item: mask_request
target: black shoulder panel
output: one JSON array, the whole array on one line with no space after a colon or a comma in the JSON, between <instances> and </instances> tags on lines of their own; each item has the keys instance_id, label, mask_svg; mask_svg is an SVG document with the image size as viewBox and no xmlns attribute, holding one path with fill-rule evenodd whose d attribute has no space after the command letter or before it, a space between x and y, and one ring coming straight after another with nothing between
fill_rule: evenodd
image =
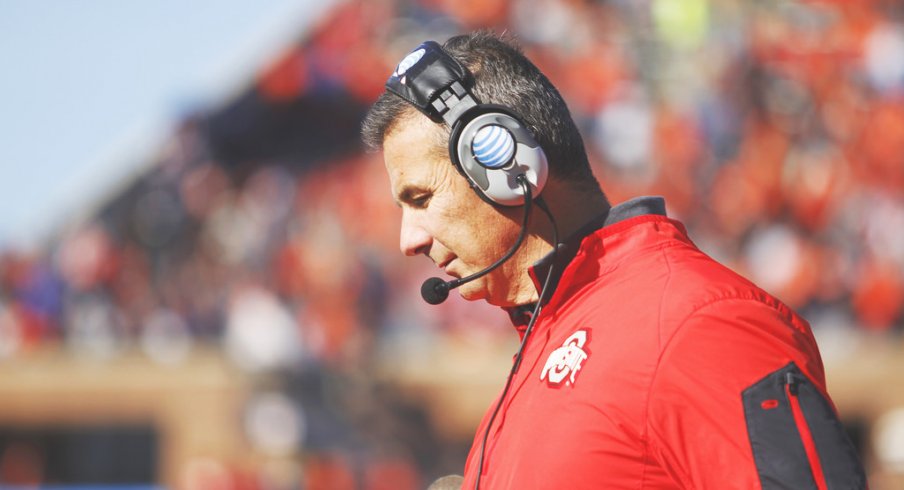
<instances>
[{"instance_id":1,"label":"black shoulder panel","mask_svg":"<svg viewBox=\"0 0 904 490\"><path fill-rule=\"evenodd\" d=\"M815 489L814 471L805 449L804 438L811 438L807 441L815 450L821 472L817 470L816 477L824 477L827 489L866 489L865 473L854 448L830 404L793 362L767 376L743 391L742 395L749 438L763 490L784 489ZM799 427L800 414L808 427ZM796 421L795 410L799 414Z\"/></svg>"},{"instance_id":2,"label":"black shoulder panel","mask_svg":"<svg viewBox=\"0 0 904 490\"><path fill-rule=\"evenodd\" d=\"M785 392L785 373L793 366L789 365L773 373L742 392L749 438L763 490L784 489L817 489L802 441L797 429L791 408Z\"/></svg>"}]
</instances>

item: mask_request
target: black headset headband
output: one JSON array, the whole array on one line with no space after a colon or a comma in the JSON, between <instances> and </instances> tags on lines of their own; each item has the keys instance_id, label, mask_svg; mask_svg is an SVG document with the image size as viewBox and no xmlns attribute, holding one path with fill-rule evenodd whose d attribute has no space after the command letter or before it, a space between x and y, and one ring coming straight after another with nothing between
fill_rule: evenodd
<instances>
[{"instance_id":1,"label":"black headset headband","mask_svg":"<svg viewBox=\"0 0 904 490\"><path fill-rule=\"evenodd\" d=\"M432 120L438 123L444 122L451 127L463 113L479 103L470 92L474 82L472 74L457 60L444 51L439 44L433 41L426 41L420 45L405 58L386 82L386 88L411 104Z\"/></svg>"}]
</instances>

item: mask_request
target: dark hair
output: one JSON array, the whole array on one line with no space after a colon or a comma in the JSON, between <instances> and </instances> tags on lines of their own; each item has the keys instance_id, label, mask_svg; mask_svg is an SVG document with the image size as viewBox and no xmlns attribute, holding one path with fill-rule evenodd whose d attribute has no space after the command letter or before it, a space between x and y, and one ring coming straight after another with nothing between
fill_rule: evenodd
<instances>
[{"instance_id":1,"label":"dark hair","mask_svg":"<svg viewBox=\"0 0 904 490\"><path fill-rule=\"evenodd\" d=\"M519 47L510 40L488 31L478 31L473 33L450 38L443 46L444 50L467 67L474 74L475 83L472 91L481 102L504 105L516 113L533 134L546 153L552 177L599 188L590 168L582 138L561 95L542 72L524 56ZM385 91L373 105L365 117L362 127L362 138L366 146L373 150L381 149L386 136L400 120L418 112L413 106L394 94ZM437 142L442 152L447 153L445 142Z\"/></svg>"}]
</instances>

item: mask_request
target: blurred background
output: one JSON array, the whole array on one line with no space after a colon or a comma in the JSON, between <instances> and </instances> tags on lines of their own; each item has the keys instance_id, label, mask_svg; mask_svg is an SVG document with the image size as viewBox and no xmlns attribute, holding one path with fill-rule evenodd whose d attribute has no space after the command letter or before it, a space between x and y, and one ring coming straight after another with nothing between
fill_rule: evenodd
<instances>
[{"instance_id":1,"label":"blurred background","mask_svg":"<svg viewBox=\"0 0 904 490\"><path fill-rule=\"evenodd\" d=\"M503 383L517 340L503 311L453 297L434 308L420 300L419 283L435 272L428 260L405 259L397 248L400 213L392 202L380 155L364 153L357 137L361 118L399 59L424 39L439 39L480 27L509 32L563 93L584 135L597 177L613 203L641 194L665 195L670 215L684 221L700 248L760 284L808 317L822 350L830 390L876 489L904 489L904 8L898 1L582 0L264 0L253 2L1 1L0 10L0 488L269 489L419 489L443 474L460 473L477 421Z\"/></svg>"}]
</instances>

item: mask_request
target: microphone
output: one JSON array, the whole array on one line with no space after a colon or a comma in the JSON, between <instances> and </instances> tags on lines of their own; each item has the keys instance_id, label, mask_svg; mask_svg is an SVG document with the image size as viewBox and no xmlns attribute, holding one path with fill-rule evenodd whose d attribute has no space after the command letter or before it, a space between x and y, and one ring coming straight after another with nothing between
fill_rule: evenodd
<instances>
[{"instance_id":1,"label":"microphone","mask_svg":"<svg viewBox=\"0 0 904 490\"><path fill-rule=\"evenodd\" d=\"M446 300L451 290L474 280L490 272L499 266L504 260L496 263L485 269L476 273L463 278L446 281L438 277L433 277L426 280L421 287L421 294L423 299L428 303L432 305L440 304ZM519 242L515 248L520 245Z\"/></svg>"},{"instance_id":2,"label":"microphone","mask_svg":"<svg viewBox=\"0 0 904 490\"><path fill-rule=\"evenodd\" d=\"M426 280L421 287L421 294L423 299L428 303L432 305L439 305L447 299L449 292L452 288L452 281L447 282L438 277L433 277Z\"/></svg>"},{"instance_id":3,"label":"microphone","mask_svg":"<svg viewBox=\"0 0 904 490\"><path fill-rule=\"evenodd\" d=\"M421 285L421 295L426 302L432 305L438 305L446 300L450 291L456 288L481 277L496 269L513 256L525 239L530 212L533 199L530 187L524 175L519 175L516 179L521 184L525 198L523 219L520 233L514 245L498 260L486 268L463 278L446 281L438 277L429 278Z\"/></svg>"}]
</instances>

